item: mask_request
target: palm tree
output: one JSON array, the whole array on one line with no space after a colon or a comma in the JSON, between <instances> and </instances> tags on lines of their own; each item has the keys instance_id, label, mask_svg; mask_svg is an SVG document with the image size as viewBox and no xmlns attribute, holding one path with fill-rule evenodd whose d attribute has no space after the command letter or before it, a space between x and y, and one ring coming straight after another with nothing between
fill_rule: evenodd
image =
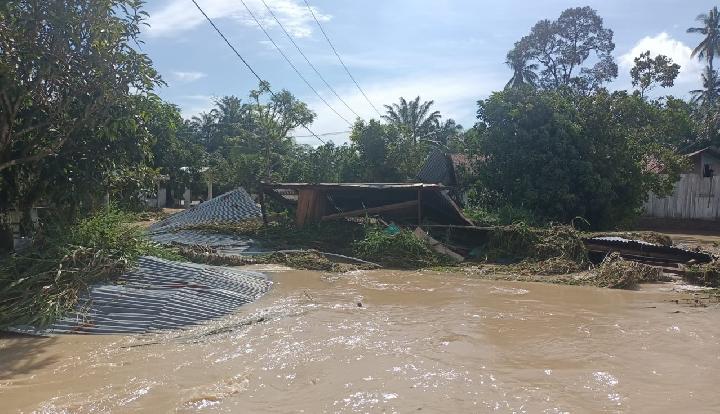
<instances>
[{"instance_id":1,"label":"palm tree","mask_svg":"<svg viewBox=\"0 0 720 414\"><path fill-rule=\"evenodd\" d=\"M441 116L439 111L430 112L430 108L435 101L424 101L421 105L419 96L408 103L402 96L399 104L385 105L386 114L381 117L389 123L407 131L415 144L418 138L423 137L439 129L440 125L439 120Z\"/></svg>"},{"instance_id":2,"label":"palm tree","mask_svg":"<svg viewBox=\"0 0 720 414\"><path fill-rule=\"evenodd\" d=\"M692 102L703 108L712 108L720 91L720 79L717 72L713 70L708 66L702 75L703 85L703 89L689 91L693 97Z\"/></svg>"},{"instance_id":3,"label":"palm tree","mask_svg":"<svg viewBox=\"0 0 720 414\"><path fill-rule=\"evenodd\" d=\"M528 59L521 52L516 49L512 49L507 55L507 59L505 63L513 70L513 75L512 77L505 86L505 88L514 88L526 84L535 87L537 86L538 75L535 71L539 68L537 64L528 64Z\"/></svg>"},{"instance_id":4,"label":"palm tree","mask_svg":"<svg viewBox=\"0 0 720 414\"><path fill-rule=\"evenodd\" d=\"M701 14L697 16L696 20L702 24L702 27L694 27L686 29L688 33L698 33L705 36L701 42L693 51L691 55L693 57L698 56L699 59L706 59L711 73L713 70L713 60L716 54L720 54L720 14L717 7L713 7L708 14Z\"/></svg>"}]
</instances>

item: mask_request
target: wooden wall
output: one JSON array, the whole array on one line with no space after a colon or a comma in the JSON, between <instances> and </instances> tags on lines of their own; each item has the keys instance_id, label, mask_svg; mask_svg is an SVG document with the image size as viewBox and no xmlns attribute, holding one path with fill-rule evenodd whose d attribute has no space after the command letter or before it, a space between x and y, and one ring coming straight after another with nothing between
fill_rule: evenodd
<instances>
[{"instance_id":1,"label":"wooden wall","mask_svg":"<svg viewBox=\"0 0 720 414\"><path fill-rule=\"evenodd\" d=\"M675 186L673 193L670 197L660 198L651 193L644 206L645 216L661 218L720 220L720 176L705 178L697 174L683 174Z\"/></svg>"}]
</instances>

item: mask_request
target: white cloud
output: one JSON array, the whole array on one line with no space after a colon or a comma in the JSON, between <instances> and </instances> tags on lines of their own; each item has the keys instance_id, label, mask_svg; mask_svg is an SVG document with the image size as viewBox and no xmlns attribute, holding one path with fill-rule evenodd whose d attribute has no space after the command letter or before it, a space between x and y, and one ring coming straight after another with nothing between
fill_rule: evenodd
<instances>
[{"instance_id":1,"label":"white cloud","mask_svg":"<svg viewBox=\"0 0 720 414\"><path fill-rule=\"evenodd\" d=\"M204 78L208 75L204 74L206 73L190 71L192 72L178 71L173 71L172 76L176 81L188 83Z\"/></svg>"},{"instance_id":2,"label":"white cloud","mask_svg":"<svg viewBox=\"0 0 720 414\"><path fill-rule=\"evenodd\" d=\"M206 22L205 18L189 0L172 0L161 9L151 11L148 22L150 26L146 31L151 37L171 36L194 28ZM265 0L286 29L295 37L308 37L312 34L315 24L312 16L302 0ZM256 26L240 0L196 0L210 18L214 19L229 18L247 26ZM276 23L261 0L246 0L244 1L265 27L275 27ZM322 22L330 20L331 16L320 12L313 6L314 15Z\"/></svg>"},{"instance_id":3,"label":"white cloud","mask_svg":"<svg viewBox=\"0 0 720 414\"><path fill-rule=\"evenodd\" d=\"M662 54L671 58L673 62L679 64L681 67L676 83L684 83L697 82L703 69L703 63L696 58L691 58L692 49L680 41L672 38L668 33L662 32L653 37L647 36L638 41L632 49L619 57L620 65L629 70L634 64L634 58L649 50L652 56Z\"/></svg>"},{"instance_id":4,"label":"white cloud","mask_svg":"<svg viewBox=\"0 0 720 414\"><path fill-rule=\"evenodd\" d=\"M361 85L373 103L382 114L385 110L383 105L397 102L399 98L414 99L417 95L423 100L434 100L433 109L440 111L444 119L453 118L467 129L474 124L477 107L477 100L485 98L494 90L501 90L507 79L474 70L461 72L445 72L441 77L436 73L411 75L399 78L374 83L361 80ZM304 99L318 116L310 128L317 133L349 130L348 125L317 99ZM354 86L347 85L337 90L346 102L365 119L373 118L378 119L378 115ZM353 115L336 99L326 98L331 105L349 120L353 120ZM337 143L347 142L349 134L327 137ZM314 137L298 138L298 142L314 145L320 144ZM297 135L307 135L306 131L298 128Z\"/></svg>"}]
</instances>

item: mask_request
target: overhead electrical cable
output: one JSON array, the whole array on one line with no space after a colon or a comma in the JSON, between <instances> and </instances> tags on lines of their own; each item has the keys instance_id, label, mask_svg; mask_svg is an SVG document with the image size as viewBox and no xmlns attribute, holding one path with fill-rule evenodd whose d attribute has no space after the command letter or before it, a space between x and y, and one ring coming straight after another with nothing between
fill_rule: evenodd
<instances>
[{"instance_id":1,"label":"overhead electrical cable","mask_svg":"<svg viewBox=\"0 0 720 414\"><path fill-rule=\"evenodd\" d=\"M218 34L248 69L258 80L259 82L269 83L261 78L258 74L252 67L243 57L226 37L215 24L213 21L205 12L197 2L196 0L191 0L197 8L205 18ZM307 126L303 124L302 127L306 130L311 134L310 136L314 137L319 140L323 144L327 143L322 139ZM276 97L275 93L271 90L268 90L272 97Z\"/></svg>"},{"instance_id":2,"label":"overhead electrical cable","mask_svg":"<svg viewBox=\"0 0 720 414\"><path fill-rule=\"evenodd\" d=\"M247 5L244 0L240 0L252 18L273 45L295 72L303 81L315 94L318 98L340 118L344 121L351 127L354 125L350 122L344 117L322 97L319 93L302 74L277 44L270 35L255 15Z\"/></svg>"},{"instance_id":3,"label":"overhead electrical cable","mask_svg":"<svg viewBox=\"0 0 720 414\"><path fill-rule=\"evenodd\" d=\"M335 135L348 134L352 132L352 130L346 130L348 131L343 131L331 132L319 134L321 136L331 136ZM309 137L311 136L303 135L294 135L295 138L302 138Z\"/></svg>"},{"instance_id":4,"label":"overhead electrical cable","mask_svg":"<svg viewBox=\"0 0 720 414\"><path fill-rule=\"evenodd\" d=\"M372 102L356 80L352 75L348 68L340 56L315 14L312 8L309 4L307 0L304 1L307 7L327 42L333 51L339 62L345 70L349 77L370 105L375 111L379 116L383 116Z\"/></svg>"},{"instance_id":5,"label":"overhead electrical cable","mask_svg":"<svg viewBox=\"0 0 720 414\"><path fill-rule=\"evenodd\" d=\"M265 0L261 0L275 21L283 31L286 36L317 75L332 93L342 102L344 106L358 118L362 118L358 113L351 108L348 104L327 81L294 40L293 38L280 21L276 16Z\"/></svg>"}]
</instances>

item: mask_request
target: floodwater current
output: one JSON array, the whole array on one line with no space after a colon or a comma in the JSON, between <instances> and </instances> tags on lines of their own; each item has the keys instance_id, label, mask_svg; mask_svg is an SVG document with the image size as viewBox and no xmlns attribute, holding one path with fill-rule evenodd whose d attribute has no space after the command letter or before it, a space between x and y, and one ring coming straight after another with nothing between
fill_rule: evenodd
<instances>
[{"instance_id":1,"label":"floodwater current","mask_svg":"<svg viewBox=\"0 0 720 414\"><path fill-rule=\"evenodd\" d=\"M720 307L692 308L671 302L675 294L657 291L619 291L595 288L478 280L457 273L360 271L337 275L288 270L269 273L275 283L268 295L225 318L181 332L130 336L92 336L68 335L43 338L7 336L0 339L0 412L56 413L193 413L308 413L509 412L548 413L579 412L676 413L720 413Z\"/></svg>"}]
</instances>

